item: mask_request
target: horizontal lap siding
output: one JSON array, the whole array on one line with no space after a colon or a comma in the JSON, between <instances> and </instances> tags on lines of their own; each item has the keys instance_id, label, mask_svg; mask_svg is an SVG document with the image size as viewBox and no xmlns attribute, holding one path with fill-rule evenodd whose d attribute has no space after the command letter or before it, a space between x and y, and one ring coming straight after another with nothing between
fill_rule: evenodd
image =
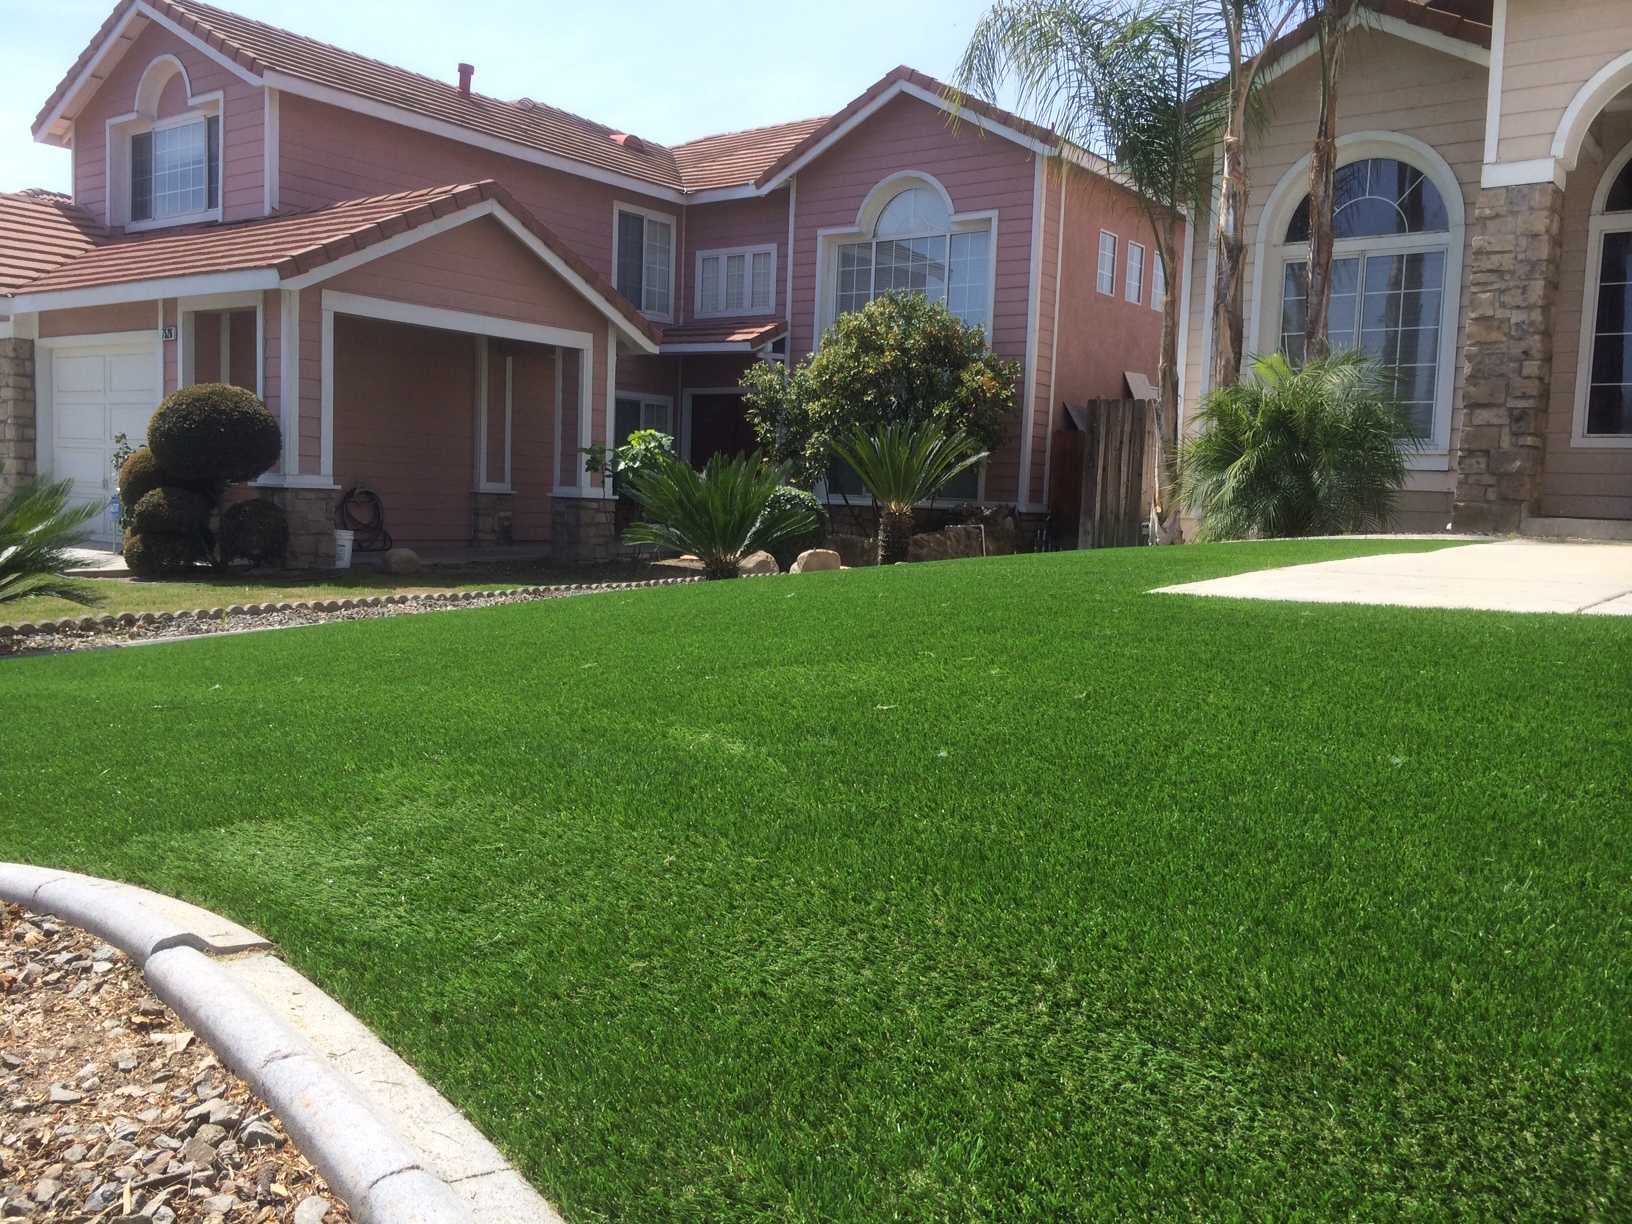
<instances>
[{"instance_id":1,"label":"horizontal lap siding","mask_svg":"<svg viewBox=\"0 0 1632 1224\"><path fill-rule=\"evenodd\" d=\"M264 215L264 90L249 84L159 25L150 25L134 41L74 123L74 200L101 221L107 214L107 120L135 111L137 88L147 67L160 55L173 55L184 65L194 96L221 91L223 115L222 201L225 221L234 221ZM161 97L161 116L183 112L187 108L177 82L171 82Z\"/></svg>"},{"instance_id":2,"label":"horizontal lap siding","mask_svg":"<svg viewBox=\"0 0 1632 1224\"><path fill-rule=\"evenodd\" d=\"M40 315L39 331L40 337L50 337L137 331L149 332L158 326L158 308L154 300L109 306L77 308L45 312Z\"/></svg>"},{"instance_id":3,"label":"horizontal lap siding","mask_svg":"<svg viewBox=\"0 0 1632 1224\"><path fill-rule=\"evenodd\" d=\"M818 229L853 226L867 194L883 179L898 172L919 171L933 176L947 189L958 212L997 210L997 262L992 335L993 348L1003 356L1023 361L1026 356L1034 184L1034 155L1009 140L985 134L967 123L952 131L945 112L910 97L897 97L798 174L795 199L795 260L790 352L796 359L814 347ZM1020 415L1017 409L1006 441L989 464L986 493L990 500L1018 501Z\"/></svg>"},{"instance_id":4,"label":"horizontal lap siding","mask_svg":"<svg viewBox=\"0 0 1632 1224\"><path fill-rule=\"evenodd\" d=\"M512 530L515 541L545 544L549 542L555 427L555 355L552 349L534 345L506 345L513 357L512 408Z\"/></svg>"},{"instance_id":5,"label":"horizontal lap siding","mask_svg":"<svg viewBox=\"0 0 1632 1224\"><path fill-rule=\"evenodd\" d=\"M255 310L231 311L231 329L229 339L229 372L232 383L250 390L257 390L258 384L256 367L257 353L257 318Z\"/></svg>"},{"instance_id":6,"label":"horizontal lap siding","mask_svg":"<svg viewBox=\"0 0 1632 1224\"><path fill-rule=\"evenodd\" d=\"M1562 116L1582 85L1609 62L1632 48L1632 10L1624 0L1570 0L1567 14L1556 0L1508 0L1503 67L1499 161L1525 161L1549 156Z\"/></svg>"},{"instance_id":7,"label":"horizontal lap siding","mask_svg":"<svg viewBox=\"0 0 1632 1224\"><path fill-rule=\"evenodd\" d=\"M678 270L686 318L695 317L696 298L695 273L697 252L707 249L776 244L772 315L785 318L787 314L786 285L789 190L784 188L765 197L687 207L685 221L685 256Z\"/></svg>"},{"instance_id":8,"label":"horizontal lap siding","mask_svg":"<svg viewBox=\"0 0 1632 1224\"><path fill-rule=\"evenodd\" d=\"M678 359L640 355L621 355L618 363L616 387L618 392L653 394L673 398L677 397L679 370Z\"/></svg>"}]
</instances>

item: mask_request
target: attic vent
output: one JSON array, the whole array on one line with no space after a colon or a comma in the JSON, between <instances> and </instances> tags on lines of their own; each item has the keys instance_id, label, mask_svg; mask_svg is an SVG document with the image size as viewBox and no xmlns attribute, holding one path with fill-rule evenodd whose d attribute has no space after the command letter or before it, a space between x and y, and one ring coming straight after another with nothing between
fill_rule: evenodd
<instances>
[{"instance_id":1,"label":"attic vent","mask_svg":"<svg viewBox=\"0 0 1632 1224\"><path fill-rule=\"evenodd\" d=\"M516 104L518 108L524 111L532 111L537 109L538 103L529 97L521 97Z\"/></svg>"},{"instance_id":2,"label":"attic vent","mask_svg":"<svg viewBox=\"0 0 1632 1224\"><path fill-rule=\"evenodd\" d=\"M614 133L611 138L615 143L632 152L639 153L644 153L648 150L646 144L637 136L625 133Z\"/></svg>"}]
</instances>

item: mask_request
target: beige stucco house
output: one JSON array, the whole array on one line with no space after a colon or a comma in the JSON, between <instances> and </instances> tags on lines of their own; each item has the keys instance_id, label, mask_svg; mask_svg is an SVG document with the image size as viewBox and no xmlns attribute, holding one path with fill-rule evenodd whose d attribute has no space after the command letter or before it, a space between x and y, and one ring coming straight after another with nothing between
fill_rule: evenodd
<instances>
[{"instance_id":1,"label":"beige stucco house","mask_svg":"<svg viewBox=\"0 0 1632 1224\"><path fill-rule=\"evenodd\" d=\"M1342 75L1337 190L1339 211L1330 338L1398 366L1399 384L1422 433L1398 526L1632 537L1632 3L1627 0L1365 0ZM1316 44L1304 29L1287 36L1268 70L1268 118L1252 141L1245 351L1300 347L1308 163L1319 85ZM1197 227L1192 265L1202 279L1190 294L1183 385L1187 418L1208 389L1213 277L1209 227Z\"/></svg>"}]
</instances>

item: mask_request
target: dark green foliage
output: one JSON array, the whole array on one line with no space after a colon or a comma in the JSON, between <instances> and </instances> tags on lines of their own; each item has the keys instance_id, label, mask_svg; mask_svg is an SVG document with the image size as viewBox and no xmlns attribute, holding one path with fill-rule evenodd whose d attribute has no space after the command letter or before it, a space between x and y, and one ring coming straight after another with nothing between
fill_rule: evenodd
<instances>
[{"instance_id":1,"label":"dark green foliage","mask_svg":"<svg viewBox=\"0 0 1632 1224\"><path fill-rule=\"evenodd\" d=\"M132 574L145 578L178 576L192 570L200 558L201 546L197 536L165 533L143 533L132 530L126 532L123 542L123 554L126 565Z\"/></svg>"},{"instance_id":2,"label":"dark green foliage","mask_svg":"<svg viewBox=\"0 0 1632 1224\"><path fill-rule=\"evenodd\" d=\"M281 561L287 552L289 540L288 519L283 509L269 500L257 498L236 503L223 512L220 529L220 554L225 563L240 559L259 565Z\"/></svg>"},{"instance_id":3,"label":"dark green foliage","mask_svg":"<svg viewBox=\"0 0 1632 1224\"><path fill-rule=\"evenodd\" d=\"M86 524L101 511L95 503L74 507L68 505L72 490L72 480L53 483L32 482L17 487L0 500L0 605L35 596L51 596L79 603L92 602L83 587L61 575L72 563L67 551L84 542Z\"/></svg>"},{"instance_id":4,"label":"dark green foliage","mask_svg":"<svg viewBox=\"0 0 1632 1224\"><path fill-rule=\"evenodd\" d=\"M802 552L826 546L831 530L831 518L825 505L812 492L792 486L783 486L775 491L767 501L766 513L779 514L789 509L798 509L813 515L816 523L810 529L787 536L766 549L775 557L781 569L787 570Z\"/></svg>"},{"instance_id":5,"label":"dark green foliage","mask_svg":"<svg viewBox=\"0 0 1632 1224\"><path fill-rule=\"evenodd\" d=\"M191 490L174 486L165 486L148 491L133 505L132 528L139 534L166 534L201 538L207 528L212 506L208 498Z\"/></svg>"},{"instance_id":6,"label":"dark green foliage","mask_svg":"<svg viewBox=\"0 0 1632 1224\"><path fill-rule=\"evenodd\" d=\"M1352 350L1294 369L1280 353L1254 359L1249 379L1205 396L1198 415L1199 429L1179 443L1175 468L1175 492L1181 502L1200 517L1202 539L1322 535L1384 531L1407 473L1406 456L1421 445L1394 396L1387 371Z\"/></svg>"},{"instance_id":7,"label":"dark green foliage","mask_svg":"<svg viewBox=\"0 0 1632 1224\"><path fill-rule=\"evenodd\" d=\"M814 527L818 518L806 506L790 503L774 509L769 504L783 479L783 471L765 464L757 453L741 457L714 456L701 473L674 457L627 475L624 481L628 492L642 507L645 521L636 523L625 532L626 543L658 545L698 556L707 578L735 578L740 558Z\"/></svg>"},{"instance_id":8,"label":"dark green foliage","mask_svg":"<svg viewBox=\"0 0 1632 1224\"><path fill-rule=\"evenodd\" d=\"M149 423L147 441L160 466L167 472L184 479L213 481L222 484L253 480L271 467L279 457L282 435L277 421L253 392L223 384L198 384L179 389L165 398Z\"/></svg>"},{"instance_id":9,"label":"dark green foliage","mask_svg":"<svg viewBox=\"0 0 1632 1224\"><path fill-rule=\"evenodd\" d=\"M946 431L936 423L903 421L872 429L859 428L833 442L834 453L850 465L879 507L878 563L889 564L908 559L915 506L936 497L951 480L988 457L968 434Z\"/></svg>"},{"instance_id":10,"label":"dark green foliage","mask_svg":"<svg viewBox=\"0 0 1632 1224\"><path fill-rule=\"evenodd\" d=\"M168 479L150 448L145 446L132 451L118 472L118 485L120 500L128 516L144 495L164 485L175 483L173 479Z\"/></svg>"},{"instance_id":11,"label":"dark green foliage","mask_svg":"<svg viewBox=\"0 0 1632 1224\"><path fill-rule=\"evenodd\" d=\"M789 465L796 483L809 487L827 474L834 441L859 429L873 430L894 422L933 422L947 431L969 434L983 451L998 447L1015 410L1020 363L999 358L988 348L984 330L963 323L944 306L912 292L880 296L861 309L841 316L823 337L821 348L790 374L780 362L760 362L743 375L746 415L769 459Z\"/></svg>"}]
</instances>

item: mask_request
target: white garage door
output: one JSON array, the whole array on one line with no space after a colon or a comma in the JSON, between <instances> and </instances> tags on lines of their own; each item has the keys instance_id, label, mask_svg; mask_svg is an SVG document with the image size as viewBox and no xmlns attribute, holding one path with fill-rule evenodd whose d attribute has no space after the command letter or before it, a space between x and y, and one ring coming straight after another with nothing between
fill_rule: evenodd
<instances>
[{"instance_id":1,"label":"white garage door","mask_svg":"<svg viewBox=\"0 0 1632 1224\"><path fill-rule=\"evenodd\" d=\"M108 345L55 347L51 350L52 470L56 479L72 478L75 502L92 502L105 510L92 524L92 535L101 542L117 539L117 521L109 504L117 489L112 465L116 436L123 433L133 447L143 444L147 422L160 401L157 341L141 340Z\"/></svg>"}]
</instances>

